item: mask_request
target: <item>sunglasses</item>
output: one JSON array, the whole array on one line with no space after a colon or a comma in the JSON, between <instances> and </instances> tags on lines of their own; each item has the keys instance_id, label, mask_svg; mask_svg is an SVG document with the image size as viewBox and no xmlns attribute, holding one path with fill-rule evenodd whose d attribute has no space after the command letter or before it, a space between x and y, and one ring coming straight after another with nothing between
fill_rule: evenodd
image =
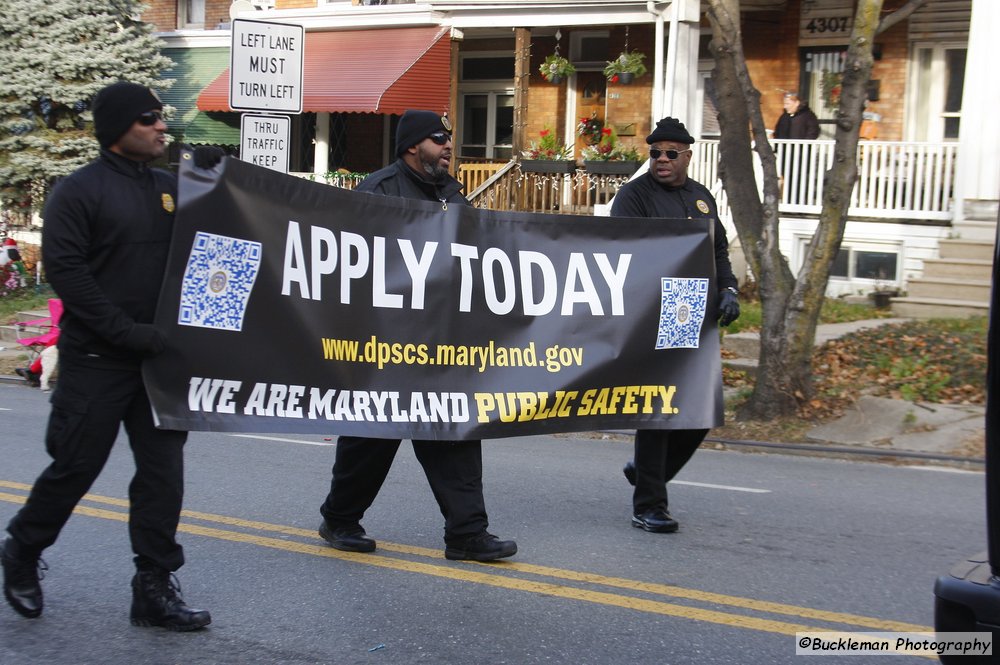
<instances>
[{"instance_id":1,"label":"sunglasses","mask_svg":"<svg viewBox=\"0 0 1000 665\"><path fill-rule=\"evenodd\" d=\"M437 132L429 135L428 138L438 145L444 145L448 143L451 139L451 135L445 132Z\"/></svg>"},{"instance_id":2,"label":"sunglasses","mask_svg":"<svg viewBox=\"0 0 1000 665\"><path fill-rule=\"evenodd\" d=\"M148 111L139 115L136 120L141 126L152 126L159 122L164 121L164 117L161 111Z\"/></svg>"},{"instance_id":3,"label":"sunglasses","mask_svg":"<svg viewBox=\"0 0 1000 665\"><path fill-rule=\"evenodd\" d=\"M681 154L693 152L690 149L679 151L671 149L662 150L650 147L649 152L650 157L655 160L659 158L661 154L666 156L670 160L676 160Z\"/></svg>"}]
</instances>

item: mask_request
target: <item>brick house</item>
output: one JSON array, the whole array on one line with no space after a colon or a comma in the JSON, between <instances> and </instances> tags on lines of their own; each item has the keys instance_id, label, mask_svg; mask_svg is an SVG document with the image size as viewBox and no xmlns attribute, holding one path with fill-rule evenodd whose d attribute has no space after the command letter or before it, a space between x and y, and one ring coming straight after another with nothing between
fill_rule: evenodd
<instances>
[{"instance_id":1,"label":"brick house","mask_svg":"<svg viewBox=\"0 0 1000 665\"><path fill-rule=\"evenodd\" d=\"M292 171L322 174L339 169L366 173L390 162L395 121L404 107L423 107L451 115L459 164L508 162L546 129L573 146L577 159L584 144L575 131L581 118L593 118L616 129L621 140L641 149L652 124L665 115L679 116L699 139L694 176L711 186L718 184L713 137L718 135L708 42L711 34L697 1L647 2L636 0L581 0L577 2L452 0L407 1L256 0L151 0L143 18L156 25L178 67L167 75L193 85L173 87L168 100L181 111L174 128L188 142L237 143L238 115L229 113L224 88L230 16L304 25L306 32L306 111L293 119ZM876 37L865 146L858 159L863 168L830 294L850 293L887 283L907 291L942 254L943 242L955 236L991 241L1000 193L1000 130L988 116L1000 103L996 86L983 85L995 47L979 26L1000 21L1000 10L992 0L930 0L926 6ZM853 19L854 0L743 0L742 30L747 61L769 127L780 117L783 92L797 90L819 116L822 133L814 145L783 148L785 185L782 203L782 247L795 269L816 222L824 161L831 158L836 86ZM627 85L606 80L603 66L626 48L644 53L649 72ZM560 84L548 83L537 70L546 56L557 51L575 63L577 71ZM372 101L357 103L358 93L375 91ZM397 73L389 82L377 78L389 70ZM899 6L903 0L886 0L887 11ZM405 31L423 31L414 41Z\"/></svg>"}]
</instances>

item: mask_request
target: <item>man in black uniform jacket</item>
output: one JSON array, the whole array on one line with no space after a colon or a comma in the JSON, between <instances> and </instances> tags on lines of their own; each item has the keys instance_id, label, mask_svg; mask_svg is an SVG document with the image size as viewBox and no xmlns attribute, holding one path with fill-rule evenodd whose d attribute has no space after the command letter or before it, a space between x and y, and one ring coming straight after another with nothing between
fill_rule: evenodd
<instances>
[{"instance_id":1,"label":"man in black uniform jacket","mask_svg":"<svg viewBox=\"0 0 1000 665\"><path fill-rule=\"evenodd\" d=\"M177 190L175 175L147 166L167 149L161 102L149 88L121 81L101 89L93 100L94 129L102 151L97 159L63 179L53 191L45 207L42 251L49 281L64 304L59 349L61 375L54 391L44 445L54 461L39 475L26 502L10 522L2 553L5 597L17 612L29 618L39 617L44 607L38 572L47 568L39 555L53 544L82 496L87 492L107 461L121 424L125 426L137 469L129 487L129 532L137 571L132 580L132 624L193 631L210 623L210 613L186 607L172 573L184 563L183 549L175 540L183 496L183 449L187 433L156 429L140 370L142 360L163 351L165 337L152 325L173 227Z\"/></svg>"},{"instance_id":2,"label":"man in black uniform jacket","mask_svg":"<svg viewBox=\"0 0 1000 665\"><path fill-rule=\"evenodd\" d=\"M715 271L719 296L718 311L720 325L726 326L739 317L737 280L733 273L728 254L728 243L725 230L718 218L717 204L707 188L686 176L694 140L678 120L668 117L658 121L655 130L645 139L650 146L649 169L647 173L625 184L614 198L611 210L612 216L698 219L705 218L712 219L714 223ZM627 463L623 471L630 483L634 485L632 525L650 532L672 532L678 529L678 522L669 514L666 484L675 476L694 453L707 434L709 430L637 430L634 442L634 462Z\"/></svg>"},{"instance_id":3,"label":"man in black uniform jacket","mask_svg":"<svg viewBox=\"0 0 1000 665\"><path fill-rule=\"evenodd\" d=\"M514 541L502 541L487 531L488 523L483 493L481 440L455 442L414 440L412 444L445 520L445 557L454 560L490 561L511 556L518 550ZM461 193L462 185L448 173L451 156L451 128L446 119L430 111L407 110L400 119L396 135L396 162L368 176L356 189L363 192L463 205L469 204ZM320 510L324 519L319 528L320 535L334 548L345 551L370 552L376 549L376 541L368 537L360 522L384 483L401 440L342 436L338 438L330 491Z\"/></svg>"}]
</instances>

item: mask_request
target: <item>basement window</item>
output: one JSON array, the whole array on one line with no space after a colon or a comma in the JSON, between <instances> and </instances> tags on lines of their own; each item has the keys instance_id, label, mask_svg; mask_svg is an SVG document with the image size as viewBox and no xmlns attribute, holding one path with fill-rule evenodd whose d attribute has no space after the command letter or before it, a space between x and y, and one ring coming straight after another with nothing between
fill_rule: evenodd
<instances>
[{"instance_id":1,"label":"basement window","mask_svg":"<svg viewBox=\"0 0 1000 665\"><path fill-rule=\"evenodd\" d=\"M870 280L874 282L898 283L899 252L851 246L842 246L839 251L831 269L830 278L853 280Z\"/></svg>"}]
</instances>

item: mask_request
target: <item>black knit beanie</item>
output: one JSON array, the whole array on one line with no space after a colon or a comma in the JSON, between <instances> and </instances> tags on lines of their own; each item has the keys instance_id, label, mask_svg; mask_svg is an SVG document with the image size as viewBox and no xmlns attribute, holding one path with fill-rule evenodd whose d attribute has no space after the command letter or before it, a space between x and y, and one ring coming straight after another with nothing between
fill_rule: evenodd
<instances>
[{"instance_id":1,"label":"black knit beanie","mask_svg":"<svg viewBox=\"0 0 1000 665\"><path fill-rule=\"evenodd\" d=\"M152 90L144 86L128 82L118 82L102 88L94 98L92 105L95 135L102 148L107 148L114 144L132 125L140 114L153 110L162 110L163 104Z\"/></svg>"},{"instance_id":2,"label":"black knit beanie","mask_svg":"<svg viewBox=\"0 0 1000 665\"><path fill-rule=\"evenodd\" d=\"M646 143L651 144L662 141L671 141L679 143L692 144L696 141L688 132L683 124L678 120L671 117L666 117L657 122L656 127L651 134L646 137Z\"/></svg>"},{"instance_id":3,"label":"black knit beanie","mask_svg":"<svg viewBox=\"0 0 1000 665\"><path fill-rule=\"evenodd\" d=\"M450 133L451 129L450 123L447 119L431 111L421 110L406 110L400 119L396 131L396 157L400 156L411 147L418 144L432 134L441 131Z\"/></svg>"}]
</instances>

